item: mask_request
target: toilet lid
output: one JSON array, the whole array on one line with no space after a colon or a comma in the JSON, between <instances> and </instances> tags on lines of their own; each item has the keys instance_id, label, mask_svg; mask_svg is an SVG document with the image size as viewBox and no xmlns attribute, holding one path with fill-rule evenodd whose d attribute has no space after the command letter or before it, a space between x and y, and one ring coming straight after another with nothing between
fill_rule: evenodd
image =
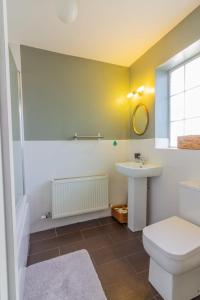
<instances>
[{"instance_id":1,"label":"toilet lid","mask_svg":"<svg viewBox=\"0 0 200 300\"><path fill-rule=\"evenodd\" d=\"M193 224L185 220L175 216L159 222L144 228L143 233L144 237L148 239L148 240L162 251L163 251L169 256L173 256L174 259L185 259L192 255L193 255L200 251L200 227Z\"/></svg>"}]
</instances>

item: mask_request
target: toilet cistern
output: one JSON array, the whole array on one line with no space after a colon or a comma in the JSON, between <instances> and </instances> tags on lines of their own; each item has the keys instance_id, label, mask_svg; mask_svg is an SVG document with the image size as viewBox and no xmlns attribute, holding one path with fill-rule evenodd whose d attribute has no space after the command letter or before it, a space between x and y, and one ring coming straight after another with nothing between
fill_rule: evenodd
<instances>
[{"instance_id":1,"label":"toilet cistern","mask_svg":"<svg viewBox=\"0 0 200 300\"><path fill-rule=\"evenodd\" d=\"M140 153L135 153L136 161L131 161L119 163L115 163L116 170L120 173L128 177L128 226L131 231L139 231L143 229L146 225L147 207L147 178L150 177L160 176L162 170L162 166L158 164L148 163L145 162Z\"/></svg>"}]
</instances>

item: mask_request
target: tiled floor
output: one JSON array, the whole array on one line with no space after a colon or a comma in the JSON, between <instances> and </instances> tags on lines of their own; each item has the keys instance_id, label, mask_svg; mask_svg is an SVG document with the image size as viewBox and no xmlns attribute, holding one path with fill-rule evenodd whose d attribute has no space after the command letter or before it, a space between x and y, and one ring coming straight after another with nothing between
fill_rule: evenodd
<instances>
[{"instance_id":1,"label":"tiled floor","mask_svg":"<svg viewBox=\"0 0 200 300\"><path fill-rule=\"evenodd\" d=\"M125 226L121 225L115 221L110 217L67 226L32 234L30 241L30 250L28 260L28 265L81 249L87 249L93 261L96 270L98 274L108 300L155 300L162 299L147 281L148 273L149 257L144 251L141 239L141 232L133 233Z\"/></svg>"}]
</instances>

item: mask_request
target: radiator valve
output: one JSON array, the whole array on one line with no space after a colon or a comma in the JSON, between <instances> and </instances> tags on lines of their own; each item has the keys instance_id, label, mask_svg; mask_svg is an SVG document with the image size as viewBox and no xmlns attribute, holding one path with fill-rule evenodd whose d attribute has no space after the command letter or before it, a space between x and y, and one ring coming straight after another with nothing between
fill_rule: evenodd
<instances>
[{"instance_id":1,"label":"radiator valve","mask_svg":"<svg viewBox=\"0 0 200 300\"><path fill-rule=\"evenodd\" d=\"M40 219L42 220L51 218L52 217L51 212L47 212L49 213L42 215Z\"/></svg>"}]
</instances>

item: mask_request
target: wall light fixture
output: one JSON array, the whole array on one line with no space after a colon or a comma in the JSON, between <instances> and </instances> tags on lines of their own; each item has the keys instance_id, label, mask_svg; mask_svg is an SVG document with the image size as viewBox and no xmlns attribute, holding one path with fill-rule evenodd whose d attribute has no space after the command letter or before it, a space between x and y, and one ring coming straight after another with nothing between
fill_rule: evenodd
<instances>
[{"instance_id":1,"label":"wall light fixture","mask_svg":"<svg viewBox=\"0 0 200 300\"><path fill-rule=\"evenodd\" d=\"M138 98L142 96L144 94L154 94L155 92L155 88L150 86L141 86L134 91L130 92L127 96L127 98Z\"/></svg>"},{"instance_id":2,"label":"wall light fixture","mask_svg":"<svg viewBox=\"0 0 200 300\"><path fill-rule=\"evenodd\" d=\"M131 98L135 96L135 97L140 96L142 96L144 94L145 88L144 86L139 86L141 87L137 88L137 90L130 92L127 96L127 98Z\"/></svg>"}]
</instances>

